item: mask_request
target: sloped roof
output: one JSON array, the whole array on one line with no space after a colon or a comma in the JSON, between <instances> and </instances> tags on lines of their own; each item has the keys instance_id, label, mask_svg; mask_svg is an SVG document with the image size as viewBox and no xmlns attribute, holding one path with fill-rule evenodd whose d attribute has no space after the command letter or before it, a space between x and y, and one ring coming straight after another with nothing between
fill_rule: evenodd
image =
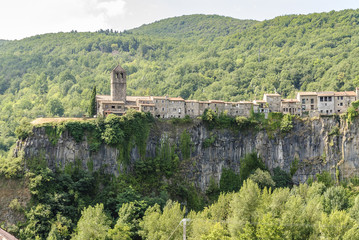
<instances>
[{"instance_id":1,"label":"sloped roof","mask_svg":"<svg viewBox=\"0 0 359 240\"><path fill-rule=\"evenodd\" d=\"M184 101L184 99L180 97L173 97L168 99L171 101Z\"/></svg>"},{"instance_id":2,"label":"sloped roof","mask_svg":"<svg viewBox=\"0 0 359 240\"><path fill-rule=\"evenodd\" d=\"M3 240L18 240L18 239L9 233L4 230L0 228L0 239Z\"/></svg>"},{"instance_id":3,"label":"sloped roof","mask_svg":"<svg viewBox=\"0 0 359 240\"><path fill-rule=\"evenodd\" d=\"M282 99L282 102L289 103L293 103L291 102L296 103L300 101L296 99L295 99Z\"/></svg>"},{"instance_id":4,"label":"sloped roof","mask_svg":"<svg viewBox=\"0 0 359 240\"><path fill-rule=\"evenodd\" d=\"M122 73L120 72L124 73L127 72L119 65L118 65L112 70L117 73Z\"/></svg>"},{"instance_id":5,"label":"sloped roof","mask_svg":"<svg viewBox=\"0 0 359 240\"><path fill-rule=\"evenodd\" d=\"M317 95L317 92L298 92L298 95L303 96L308 96Z\"/></svg>"},{"instance_id":6,"label":"sloped roof","mask_svg":"<svg viewBox=\"0 0 359 240\"><path fill-rule=\"evenodd\" d=\"M319 91L318 96L334 96L334 92L333 91L329 91L327 92L320 92Z\"/></svg>"},{"instance_id":7,"label":"sloped roof","mask_svg":"<svg viewBox=\"0 0 359 240\"><path fill-rule=\"evenodd\" d=\"M272 94L264 94L265 96L276 97L280 97L280 94L276 93Z\"/></svg>"},{"instance_id":8,"label":"sloped roof","mask_svg":"<svg viewBox=\"0 0 359 240\"><path fill-rule=\"evenodd\" d=\"M351 96L356 97L356 93L353 91L345 91L343 92L335 92L335 96Z\"/></svg>"}]
</instances>

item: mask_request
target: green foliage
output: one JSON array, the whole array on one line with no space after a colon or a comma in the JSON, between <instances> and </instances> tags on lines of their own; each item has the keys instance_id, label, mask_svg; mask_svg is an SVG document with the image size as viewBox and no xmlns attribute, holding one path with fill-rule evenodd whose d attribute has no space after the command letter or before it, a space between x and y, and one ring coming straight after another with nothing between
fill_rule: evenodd
<instances>
[{"instance_id":1,"label":"green foliage","mask_svg":"<svg viewBox=\"0 0 359 240\"><path fill-rule=\"evenodd\" d=\"M272 178L275 183L275 185L277 188L292 187L293 185L293 183L291 175L286 172L278 167L277 167L273 169L273 173Z\"/></svg>"},{"instance_id":2,"label":"green foliage","mask_svg":"<svg viewBox=\"0 0 359 240\"><path fill-rule=\"evenodd\" d=\"M50 142L54 145L56 145L63 132L65 129L64 125L60 123L61 124L48 124L44 125L45 131L48 137Z\"/></svg>"},{"instance_id":3,"label":"green foliage","mask_svg":"<svg viewBox=\"0 0 359 240\"><path fill-rule=\"evenodd\" d=\"M345 211L334 210L333 212L328 215L324 214L322 214L322 216L321 220L318 225L318 230L320 234L320 236L324 239L347 239L346 236L345 236L354 225L354 222L350 217Z\"/></svg>"},{"instance_id":4,"label":"green foliage","mask_svg":"<svg viewBox=\"0 0 359 240\"><path fill-rule=\"evenodd\" d=\"M60 115L78 117L83 116L88 108L88 99L95 85L98 94L110 94L110 88L108 83L109 73L116 63L120 62L128 73L128 95L181 96L185 98L202 100L215 99L234 102L257 99L264 93L276 90L284 97L293 97L296 91L336 91L353 90L359 85L358 54L352 38L356 35L356 16L359 10L344 10L342 11L317 14L283 16L264 21L244 21L221 16L194 15L171 18L121 33L105 30L94 33L81 33L75 32L40 35L17 41L5 41L0 44L0 61L3 66L0 70L0 92L1 96L0 123L2 127L0 134L0 144L6 151L15 141L14 132L22 118L32 119L41 116ZM258 49L262 51L258 63Z\"/></svg>"},{"instance_id":5,"label":"green foliage","mask_svg":"<svg viewBox=\"0 0 359 240\"><path fill-rule=\"evenodd\" d=\"M74 240L79 240L96 239L101 240L101 239L105 240L108 231L110 227L110 221L104 212L104 208L103 204L96 204L94 207L90 206L82 211L82 215L80 219L77 224L76 233L72 238Z\"/></svg>"},{"instance_id":6,"label":"green foliage","mask_svg":"<svg viewBox=\"0 0 359 240\"><path fill-rule=\"evenodd\" d=\"M244 158L242 160L241 158L240 172L239 176L240 180L241 183L247 179L250 175L254 173L257 169L266 170L266 167L263 162L261 158L256 155L258 154L254 152L252 153L246 154Z\"/></svg>"},{"instance_id":7,"label":"green foliage","mask_svg":"<svg viewBox=\"0 0 359 240\"><path fill-rule=\"evenodd\" d=\"M359 106L359 100L355 100L357 101L353 101L351 104L352 107L356 110L358 110Z\"/></svg>"},{"instance_id":8,"label":"green foliage","mask_svg":"<svg viewBox=\"0 0 359 240\"><path fill-rule=\"evenodd\" d=\"M22 177L24 173L24 160L22 156L15 157L11 156L12 154L11 150L9 154L7 157L5 155L4 157L0 156L0 175L4 176L7 178L11 178Z\"/></svg>"},{"instance_id":9,"label":"green foliage","mask_svg":"<svg viewBox=\"0 0 359 240\"><path fill-rule=\"evenodd\" d=\"M338 126L336 125L337 126L333 126L331 130L328 134L328 136L339 136L340 132L340 130Z\"/></svg>"},{"instance_id":10,"label":"green foliage","mask_svg":"<svg viewBox=\"0 0 359 240\"><path fill-rule=\"evenodd\" d=\"M171 118L170 121L172 124L188 124L193 122L193 119L189 117L191 116L187 115L183 118Z\"/></svg>"},{"instance_id":11,"label":"green foliage","mask_svg":"<svg viewBox=\"0 0 359 240\"><path fill-rule=\"evenodd\" d=\"M96 97L96 86L93 87L95 88L93 88L89 104L88 111L89 117L92 117L96 115L97 114Z\"/></svg>"},{"instance_id":12,"label":"green foliage","mask_svg":"<svg viewBox=\"0 0 359 240\"><path fill-rule=\"evenodd\" d=\"M213 145L216 140L217 136L215 135L213 135L207 138L203 141L203 148L207 148Z\"/></svg>"},{"instance_id":13,"label":"green foliage","mask_svg":"<svg viewBox=\"0 0 359 240\"><path fill-rule=\"evenodd\" d=\"M218 197L220 194L220 190L219 185L213 177L211 177L210 180L209 185L206 191L206 196L208 197L210 202L213 202L218 199ZM223 171L222 173L222 178L223 176Z\"/></svg>"},{"instance_id":14,"label":"green foliage","mask_svg":"<svg viewBox=\"0 0 359 240\"><path fill-rule=\"evenodd\" d=\"M289 114L285 114L283 117L281 122L280 125L281 132L286 133L290 132L292 130L293 126L293 119L295 116Z\"/></svg>"},{"instance_id":15,"label":"green foliage","mask_svg":"<svg viewBox=\"0 0 359 240\"><path fill-rule=\"evenodd\" d=\"M191 156L191 149L192 145L191 138L190 134L186 131L188 130L184 130L181 135L180 138L180 149L182 154L182 158L185 160L189 159Z\"/></svg>"},{"instance_id":16,"label":"green foliage","mask_svg":"<svg viewBox=\"0 0 359 240\"><path fill-rule=\"evenodd\" d=\"M266 187L267 188L274 188L275 184L269 172L268 171L264 171L258 168L255 172L248 177L248 179L252 180L255 183L262 189Z\"/></svg>"},{"instance_id":17,"label":"green foliage","mask_svg":"<svg viewBox=\"0 0 359 240\"><path fill-rule=\"evenodd\" d=\"M327 189L323 196L324 196L323 201L323 207L325 212L329 214L333 209L340 210L344 210L348 207L349 201L346 190L341 186L334 186L336 187L331 187Z\"/></svg>"},{"instance_id":18,"label":"green foliage","mask_svg":"<svg viewBox=\"0 0 359 240\"><path fill-rule=\"evenodd\" d=\"M63 116L64 112L65 111L63 106L60 100L55 98L56 99L51 99L46 106L47 113L51 116L56 116L60 117Z\"/></svg>"},{"instance_id":19,"label":"green foliage","mask_svg":"<svg viewBox=\"0 0 359 240\"><path fill-rule=\"evenodd\" d=\"M298 167L299 163L299 161L296 157L292 162L290 168L290 174L291 178L294 176L297 171L299 166Z\"/></svg>"},{"instance_id":20,"label":"green foliage","mask_svg":"<svg viewBox=\"0 0 359 240\"><path fill-rule=\"evenodd\" d=\"M316 174L316 177L318 182L322 182L326 187L330 187L334 184L331 174L327 171L323 171L321 174L319 173Z\"/></svg>"},{"instance_id":21,"label":"green foliage","mask_svg":"<svg viewBox=\"0 0 359 240\"><path fill-rule=\"evenodd\" d=\"M356 110L353 106L349 106L351 107L348 107L346 115L347 119L348 124L349 123L353 122L353 121L358 115L358 113L357 108Z\"/></svg>"},{"instance_id":22,"label":"green foliage","mask_svg":"<svg viewBox=\"0 0 359 240\"><path fill-rule=\"evenodd\" d=\"M27 122L23 122L16 128L15 133L18 139L23 140L32 135L33 133L33 125Z\"/></svg>"},{"instance_id":23,"label":"green foliage","mask_svg":"<svg viewBox=\"0 0 359 240\"><path fill-rule=\"evenodd\" d=\"M220 185L220 191L223 192L230 192L237 191L240 189L241 183L239 174L237 174L231 169L224 168L223 167L222 172L219 185Z\"/></svg>"},{"instance_id":24,"label":"green foliage","mask_svg":"<svg viewBox=\"0 0 359 240\"><path fill-rule=\"evenodd\" d=\"M177 228L177 226L184 217L185 209L181 209L181 207L179 203L168 201L162 212L158 204L153 206L147 209L145 214L140 224L141 229L140 234L144 239L162 240L166 240L172 236L175 239L179 238L182 234L181 229Z\"/></svg>"}]
</instances>

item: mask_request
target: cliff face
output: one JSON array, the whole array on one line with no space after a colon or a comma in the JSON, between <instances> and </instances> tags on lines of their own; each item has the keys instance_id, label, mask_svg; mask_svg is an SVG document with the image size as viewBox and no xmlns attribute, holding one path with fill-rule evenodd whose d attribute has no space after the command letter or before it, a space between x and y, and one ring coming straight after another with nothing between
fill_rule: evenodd
<instances>
[{"instance_id":1,"label":"cliff face","mask_svg":"<svg viewBox=\"0 0 359 240\"><path fill-rule=\"evenodd\" d=\"M289 173L293 161L297 159L299 163L298 169L293 178L294 182L304 182L309 177L326 170L334 176L338 168L341 178L349 177L359 173L359 120L355 121L349 125L344 121L334 117L327 117L311 120L297 120L293 122L293 128L288 134L274 133L270 134L266 131L233 131L224 129L216 130L209 130L202 122L197 120L190 124L184 125L174 125L167 122L155 122L147 140L146 157L154 157L162 139L166 139L172 144L180 145L180 135L186 129L191 138L191 159L181 162L181 166L184 177L192 181L203 190L207 188L211 177L219 181L223 168L230 168L238 172L242 158L248 153L257 152L270 170L278 166ZM97 152L91 153L86 136L82 142L76 142L65 130L55 145L50 142L44 128L40 127L34 127L34 134L23 141L19 141L14 154L19 155L22 151L26 160L39 157L46 160L49 167L53 169L57 166L64 167L67 163L79 160L84 168L93 165L93 170L102 169L117 176L122 171L131 171L131 166L140 156L136 146L132 148L130 155L130 164L126 169L117 163L120 149L102 144ZM210 144L204 144L209 138L213 140Z\"/></svg>"}]
</instances>

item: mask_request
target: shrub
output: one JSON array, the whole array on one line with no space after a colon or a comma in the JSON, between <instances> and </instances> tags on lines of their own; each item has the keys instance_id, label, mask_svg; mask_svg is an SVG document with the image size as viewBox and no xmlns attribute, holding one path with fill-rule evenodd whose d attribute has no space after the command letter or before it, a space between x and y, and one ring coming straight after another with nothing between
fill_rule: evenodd
<instances>
[{"instance_id":1,"label":"shrub","mask_svg":"<svg viewBox=\"0 0 359 240\"><path fill-rule=\"evenodd\" d=\"M291 175L286 172L278 167L277 167L273 169L273 173L272 178L275 183L276 188L287 187L292 187L293 185L292 179Z\"/></svg>"},{"instance_id":2,"label":"shrub","mask_svg":"<svg viewBox=\"0 0 359 240\"><path fill-rule=\"evenodd\" d=\"M323 171L321 174L319 173L316 174L317 180L318 182L322 182L326 187L331 187L333 184L333 180L329 172L327 171Z\"/></svg>"},{"instance_id":3,"label":"shrub","mask_svg":"<svg viewBox=\"0 0 359 240\"><path fill-rule=\"evenodd\" d=\"M28 137L33 134L33 125L32 125L28 122L23 122L16 128L15 133L18 138L18 139L23 140L27 138Z\"/></svg>"},{"instance_id":4,"label":"shrub","mask_svg":"<svg viewBox=\"0 0 359 240\"><path fill-rule=\"evenodd\" d=\"M240 178L240 182L243 183L243 181L247 179L251 174L255 172L258 168L262 170L267 170L261 158L256 155L258 154L254 152L249 154L247 154L242 160L241 158L240 175L239 173Z\"/></svg>"}]
</instances>

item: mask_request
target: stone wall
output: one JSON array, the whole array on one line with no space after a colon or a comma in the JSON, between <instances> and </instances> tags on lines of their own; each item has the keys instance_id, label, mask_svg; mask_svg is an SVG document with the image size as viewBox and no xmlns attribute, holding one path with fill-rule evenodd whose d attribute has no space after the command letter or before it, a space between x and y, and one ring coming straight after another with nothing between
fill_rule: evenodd
<instances>
[{"instance_id":1,"label":"stone wall","mask_svg":"<svg viewBox=\"0 0 359 240\"><path fill-rule=\"evenodd\" d=\"M335 117L325 117L309 120L296 120L292 131L288 134L274 133L269 134L265 131L240 131L236 132L229 130L209 130L199 119L188 125L174 125L167 121L156 121L150 132L147 142L146 157L154 157L162 138L167 138L170 143L179 145L181 133L186 129L191 136L192 146L191 159L181 163L184 177L192 181L204 191L207 187L212 176L219 182L223 168L230 168L238 172L243 157L248 153L255 151L261 156L270 170L278 166L288 172L294 159L299 159L299 168L293 178L294 182L304 182L309 177L326 170L335 176L336 168L340 170L340 178L349 177L359 173L359 123L358 119L348 126L346 122ZM91 154L87 140L77 143L65 130L56 145L51 144L43 128L34 128L34 135L23 141L18 142L14 154L18 155L20 151L24 152L25 159L40 157L46 159L49 167L53 169L57 166L65 166L68 162L81 161L83 167L87 168L89 162L93 162L93 170L104 168L107 172L117 175L122 171L131 171L131 167L125 169L117 163L119 149L102 144L98 152ZM134 147L131 152L131 165L139 158L138 148ZM211 136L217 136L215 141L210 147L204 147L203 142ZM334 135L329 134L336 125L340 127L340 135Z\"/></svg>"}]
</instances>

